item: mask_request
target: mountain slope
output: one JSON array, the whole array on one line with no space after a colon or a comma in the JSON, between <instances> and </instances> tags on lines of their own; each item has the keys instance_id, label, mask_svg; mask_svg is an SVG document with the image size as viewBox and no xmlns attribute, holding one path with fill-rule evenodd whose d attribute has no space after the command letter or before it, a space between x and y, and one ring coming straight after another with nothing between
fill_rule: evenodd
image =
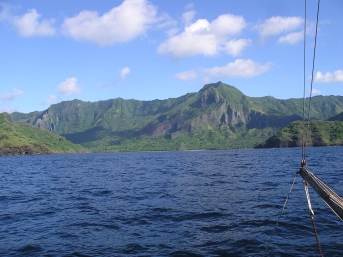
<instances>
[{"instance_id":1,"label":"mountain slope","mask_svg":"<svg viewBox=\"0 0 343 257\"><path fill-rule=\"evenodd\" d=\"M163 100L146 101L126 100L119 98L91 103L78 100L68 101L53 105L45 111L26 114L16 113L11 114L14 120L27 122L39 127L56 132L72 142L78 143L97 151L119 151L134 148L138 150L147 149L152 150L156 149L163 150L204 148L205 149L222 149L242 147L252 147L256 144L264 141L276 131L284 127L293 121L301 119L302 111L302 99L279 100L272 97L262 97L258 98L248 97L234 87L219 82L206 85L197 93L190 93L180 97ZM312 119L326 119L343 111L343 97L337 96L319 97L312 98ZM209 140L206 135L210 135L213 140ZM183 138L182 142L177 138L181 136ZM203 141L207 143L198 143Z\"/></svg>"},{"instance_id":2,"label":"mountain slope","mask_svg":"<svg viewBox=\"0 0 343 257\"><path fill-rule=\"evenodd\" d=\"M331 118L327 121L310 121L308 124L309 129L307 130L307 122L297 121L293 122L269 138L264 142L258 145L257 148L268 148L291 147L301 147L304 141L306 140L306 146L332 146L343 145L343 121L340 120L343 116L343 112L336 116ZM306 132L308 130L307 137L307 141L306 139Z\"/></svg>"},{"instance_id":3,"label":"mountain slope","mask_svg":"<svg viewBox=\"0 0 343 257\"><path fill-rule=\"evenodd\" d=\"M68 153L85 152L88 151L79 145L75 145L56 134L22 122L13 122L10 115L6 113L0 113L0 155L11 155L34 154Z\"/></svg>"},{"instance_id":4,"label":"mountain slope","mask_svg":"<svg viewBox=\"0 0 343 257\"><path fill-rule=\"evenodd\" d=\"M328 121L343 121L343 112L335 116L328 119Z\"/></svg>"}]
</instances>

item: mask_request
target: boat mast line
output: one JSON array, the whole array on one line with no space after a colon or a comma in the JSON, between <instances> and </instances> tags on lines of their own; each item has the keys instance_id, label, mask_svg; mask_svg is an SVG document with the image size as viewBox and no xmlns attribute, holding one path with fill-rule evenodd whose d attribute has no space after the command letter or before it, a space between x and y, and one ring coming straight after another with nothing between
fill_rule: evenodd
<instances>
[{"instance_id":1,"label":"boat mast line","mask_svg":"<svg viewBox=\"0 0 343 257\"><path fill-rule=\"evenodd\" d=\"M308 184L306 180L303 180L303 183L307 199L308 205L309 214L311 218L312 222L313 229L316 239L317 247L319 254L320 257L324 256L322 254L321 248L317 231L314 218L314 211L313 213L311 202L308 188Z\"/></svg>"},{"instance_id":2,"label":"boat mast line","mask_svg":"<svg viewBox=\"0 0 343 257\"><path fill-rule=\"evenodd\" d=\"M303 143L303 148L302 165L304 161L305 165L306 165L306 149L308 137L310 118L311 104L313 87L314 73L314 69L316 53L317 40L318 28L319 17L320 5L320 0L318 0L317 12L316 21L316 25L315 36L314 47L312 63L311 79L310 92L309 102L308 107L306 132L305 145L305 147ZM303 115L305 115L304 111L305 101L305 50L305 39L304 42L304 81L303 106ZM306 0L305 1L305 19L304 23L306 28ZM304 30L304 39L306 36L306 30ZM305 122L305 117L303 117L303 121Z\"/></svg>"},{"instance_id":3,"label":"boat mast line","mask_svg":"<svg viewBox=\"0 0 343 257\"><path fill-rule=\"evenodd\" d=\"M268 250L270 244L274 235L276 229L279 223L280 219L283 214L287 204L289 197L291 193L296 180L296 178L298 174L297 172L294 178L293 182L287 196L282 209L281 213L280 213L277 221L275 225L274 226L273 230L267 245L263 255L263 257L267 255L266 254Z\"/></svg>"},{"instance_id":4,"label":"boat mast line","mask_svg":"<svg viewBox=\"0 0 343 257\"><path fill-rule=\"evenodd\" d=\"M307 200L308 204L309 214L311 218L313 229L315 235L319 256L322 257L322 253L314 218L314 212L313 212L309 193L308 188L308 184L303 175L302 170L306 170L306 150L309 131L310 116L313 84L314 67L315 63L316 51L317 40L318 28L319 15L320 5L320 0L318 0L316 23L315 37L313 57L312 63L311 80L310 93L308 109L307 116L307 121L306 132L305 143L302 139L302 157L300 173L303 178L303 182ZM305 1L305 9L304 32L304 61L303 59L304 64L303 83L304 83L303 102L303 128L305 121L305 95L306 85L305 80L306 82L306 70L305 72L306 64L306 40L305 42L306 36L306 0Z\"/></svg>"},{"instance_id":5,"label":"boat mast line","mask_svg":"<svg viewBox=\"0 0 343 257\"><path fill-rule=\"evenodd\" d=\"M307 13L306 10L307 9L306 4L306 0L304 2L305 6L304 7L304 36L303 41L304 39L303 52L303 119L302 126L304 132L305 130L305 106L306 86L306 18L307 20L306 13ZM306 139L305 141L303 135L302 137L302 164L306 164ZM306 138L307 140L307 135Z\"/></svg>"}]
</instances>

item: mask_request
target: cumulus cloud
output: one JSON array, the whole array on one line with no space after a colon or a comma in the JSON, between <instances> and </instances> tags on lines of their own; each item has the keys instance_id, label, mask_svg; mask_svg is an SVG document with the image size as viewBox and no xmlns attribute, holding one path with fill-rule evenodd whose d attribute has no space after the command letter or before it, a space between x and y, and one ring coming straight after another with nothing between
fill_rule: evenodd
<instances>
[{"instance_id":1,"label":"cumulus cloud","mask_svg":"<svg viewBox=\"0 0 343 257\"><path fill-rule=\"evenodd\" d=\"M119 75L116 78L114 82L108 83L100 83L95 87L99 88L103 88L119 84L120 82L120 81L124 80L129 73L131 73L131 69L129 67L125 67L123 68L119 71Z\"/></svg>"},{"instance_id":2,"label":"cumulus cloud","mask_svg":"<svg viewBox=\"0 0 343 257\"><path fill-rule=\"evenodd\" d=\"M24 37L37 36L51 36L56 34L56 30L53 26L54 22L54 19L41 19L42 15L37 12L36 9L31 9L27 11L24 15L18 16L12 14L13 6L8 4L0 4L2 8L0 15L0 21L6 21L15 27L19 35Z\"/></svg>"},{"instance_id":3,"label":"cumulus cloud","mask_svg":"<svg viewBox=\"0 0 343 257\"><path fill-rule=\"evenodd\" d=\"M198 77L198 73L195 71L184 71L186 72L182 72L175 75L175 77L179 79L184 81L197 78Z\"/></svg>"},{"instance_id":4,"label":"cumulus cloud","mask_svg":"<svg viewBox=\"0 0 343 257\"><path fill-rule=\"evenodd\" d=\"M324 74L322 72L318 71L315 76L314 81L316 83L342 83L343 81L343 70L338 70L334 72L328 72Z\"/></svg>"},{"instance_id":5,"label":"cumulus cloud","mask_svg":"<svg viewBox=\"0 0 343 257\"><path fill-rule=\"evenodd\" d=\"M185 57L198 55L213 56L224 50L229 38L234 35L238 34L246 27L246 23L243 17L230 14L225 14L210 22L205 19L199 19L195 22L185 27L184 31L178 34L173 35L164 42L158 46L158 53L161 54L170 56L177 59ZM231 42L232 46L236 43L241 45L241 50L245 46L241 41ZM237 53L237 51L231 51Z\"/></svg>"},{"instance_id":6,"label":"cumulus cloud","mask_svg":"<svg viewBox=\"0 0 343 257\"><path fill-rule=\"evenodd\" d=\"M322 92L314 88L312 90L312 95L320 95L321 93Z\"/></svg>"},{"instance_id":7,"label":"cumulus cloud","mask_svg":"<svg viewBox=\"0 0 343 257\"><path fill-rule=\"evenodd\" d=\"M191 24L196 13L194 10L189 10L191 11L188 11L184 13L183 12L182 19L182 20L186 27L187 26Z\"/></svg>"},{"instance_id":8,"label":"cumulus cloud","mask_svg":"<svg viewBox=\"0 0 343 257\"><path fill-rule=\"evenodd\" d=\"M19 34L20 35L24 37L35 36L51 36L55 34L56 32L55 28L53 27L54 19L46 20L42 20L40 23L39 20L42 14L38 14L36 10L32 9L22 16L14 16L11 20L12 24L14 24Z\"/></svg>"},{"instance_id":9,"label":"cumulus cloud","mask_svg":"<svg viewBox=\"0 0 343 257\"><path fill-rule=\"evenodd\" d=\"M0 95L0 99L4 101L11 101L15 99L16 97L24 94L24 92L18 89L14 88L12 93L5 93L7 94Z\"/></svg>"},{"instance_id":10,"label":"cumulus cloud","mask_svg":"<svg viewBox=\"0 0 343 257\"><path fill-rule=\"evenodd\" d=\"M88 41L93 42L101 46L110 46L115 44L129 41L139 36L144 34L150 25L158 21L156 7L145 0L125 0L121 5L110 10L101 16L95 11L89 11L85 10L73 17L65 19L62 28L64 34L71 37L76 40L81 41Z\"/></svg>"},{"instance_id":11,"label":"cumulus cloud","mask_svg":"<svg viewBox=\"0 0 343 257\"><path fill-rule=\"evenodd\" d=\"M126 68L122 68L120 72L120 78L123 79L127 76L126 75L130 73L131 71L129 67L124 67Z\"/></svg>"},{"instance_id":12,"label":"cumulus cloud","mask_svg":"<svg viewBox=\"0 0 343 257\"><path fill-rule=\"evenodd\" d=\"M63 95L67 95L77 94L81 94L81 90L78 86L77 83L77 79L73 77L72 78L68 78L63 82L59 84L56 88L56 91L62 94Z\"/></svg>"},{"instance_id":13,"label":"cumulus cloud","mask_svg":"<svg viewBox=\"0 0 343 257\"><path fill-rule=\"evenodd\" d=\"M42 104L45 105L50 105L58 102L57 96L55 95L50 94L49 97L46 98Z\"/></svg>"},{"instance_id":14,"label":"cumulus cloud","mask_svg":"<svg viewBox=\"0 0 343 257\"><path fill-rule=\"evenodd\" d=\"M125 78L131 71L129 67L125 67L123 68L119 71L119 75L114 83L114 85L118 84L120 81L125 79ZM107 86L106 84L105 86Z\"/></svg>"},{"instance_id":15,"label":"cumulus cloud","mask_svg":"<svg viewBox=\"0 0 343 257\"><path fill-rule=\"evenodd\" d=\"M239 77L248 78L256 76L261 74L267 71L271 68L271 64L270 63L264 64L257 63L251 60L238 59L234 62L228 63L226 66L210 68L209 69L205 69L204 72L212 76L217 77Z\"/></svg>"},{"instance_id":16,"label":"cumulus cloud","mask_svg":"<svg viewBox=\"0 0 343 257\"><path fill-rule=\"evenodd\" d=\"M303 25L304 20L300 17L288 17L274 16L255 26L254 27L259 33L261 38L264 40L265 39L269 36L279 35L280 34L290 32L299 29L299 27Z\"/></svg>"},{"instance_id":17,"label":"cumulus cloud","mask_svg":"<svg viewBox=\"0 0 343 257\"><path fill-rule=\"evenodd\" d=\"M172 37L176 35L179 31L178 29L174 27L175 28L171 28L167 31L167 35L170 37Z\"/></svg>"},{"instance_id":18,"label":"cumulus cloud","mask_svg":"<svg viewBox=\"0 0 343 257\"><path fill-rule=\"evenodd\" d=\"M304 35L304 31L298 31L300 32L296 32L290 33L285 36L280 37L278 41L278 43L295 44L303 39Z\"/></svg>"},{"instance_id":19,"label":"cumulus cloud","mask_svg":"<svg viewBox=\"0 0 343 257\"><path fill-rule=\"evenodd\" d=\"M251 40L247 39L241 39L235 40L237 39L232 39L226 43L224 47L224 51L228 54L235 56L239 55L244 48L251 44Z\"/></svg>"}]
</instances>

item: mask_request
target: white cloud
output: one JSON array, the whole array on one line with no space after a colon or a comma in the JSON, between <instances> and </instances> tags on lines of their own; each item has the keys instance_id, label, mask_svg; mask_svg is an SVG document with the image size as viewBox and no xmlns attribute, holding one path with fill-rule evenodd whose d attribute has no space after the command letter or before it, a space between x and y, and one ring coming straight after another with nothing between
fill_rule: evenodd
<instances>
[{"instance_id":1,"label":"white cloud","mask_svg":"<svg viewBox=\"0 0 343 257\"><path fill-rule=\"evenodd\" d=\"M110 46L115 44L129 41L141 35L143 35L151 24L158 22L156 7L145 0L125 0L121 5L108 11L101 16L97 12L84 10L77 15L71 18L66 18L62 26L62 30L65 35L69 36L78 41L87 41L94 42L101 46Z\"/></svg>"},{"instance_id":2,"label":"white cloud","mask_svg":"<svg viewBox=\"0 0 343 257\"><path fill-rule=\"evenodd\" d=\"M11 10L12 6L9 4L3 3L0 2L0 7L2 8L0 12L0 21L9 20L11 16Z\"/></svg>"},{"instance_id":3,"label":"white cloud","mask_svg":"<svg viewBox=\"0 0 343 257\"><path fill-rule=\"evenodd\" d=\"M269 36L277 35L288 32L293 31L297 29L301 26L303 25L303 19L300 17L289 17L273 16L262 23L253 27L257 29L262 39L264 39Z\"/></svg>"},{"instance_id":4,"label":"white cloud","mask_svg":"<svg viewBox=\"0 0 343 257\"><path fill-rule=\"evenodd\" d=\"M249 60L240 59L238 59L234 62L228 63L226 66L210 68L209 69L205 69L204 72L212 76L217 77L239 77L248 78L256 76L261 74L269 70L271 66L271 64L270 63L266 64L260 64L248 59Z\"/></svg>"},{"instance_id":5,"label":"white cloud","mask_svg":"<svg viewBox=\"0 0 343 257\"><path fill-rule=\"evenodd\" d=\"M50 94L48 98L46 98L42 104L45 105L50 105L58 102L57 96Z\"/></svg>"},{"instance_id":6,"label":"white cloud","mask_svg":"<svg viewBox=\"0 0 343 257\"><path fill-rule=\"evenodd\" d=\"M121 69L120 74L121 79L123 79L127 76L126 75L130 73L131 71L129 67L124 67L126 68Z\"/></svg>"},{"instance_id":7,"label":"white cloud","mask_svg":"<svg viewBox=\"0 0 343 257\"><path fill-rule=\"evenodd\" d=\"M184 13L183 13L182 18L183 24L184 22L185 26L187 26L191 24L196 13L195 11L191 10L192 11L188 11Z\"/></svg>"},{"instance_id":8,"label":"white cloud","mask_svg":"<svg viewBox=\"0 0 343 257\"><path fill-rule=\"evenodd\" d=\"M182 72L175 75L175 77L179 79L184 81L187 80L194 79L198 77L198 73L194 71L184 71L186 72Z\"/></svg>"},{"instance_id":9,"label":"white cloud","mask_svg":"<svg viewBox=\"0 0 343 257\"><path fill-rule=\"evenodd\" d=\"M38 21L42 15L37 13L36 9L32 9L22 16L16 16L12 17L11 21L15 26L21 36L25 37L34 36L50 36L54 35L57 31L53 27L54 20L53 19L47 20L43 20L40 22Z\"/></svg>"},{"instance_id":10,"label":"white cloud","mask_svg":"<svg viewBox=\"0 0 343 257\"><path fill-rule=\"evenodd\" d=\"M168 27L172 27L177 25L177 21L173 20L167 13L163 13L157 17L155 21L156 23L156 28L160 29Z\"/></svg>"},{"instance_id":11,"label":"white cloud","mask_svg":"<svg viewBox=\"0 0 343 257\"><path fill-rule=\"evenodd\" d=\"M81 90L78 86L77 83L77 79L73 77L72 78L68 78L63 82L59 84L56 88L56 91L64 95L81 94Z\"/></svg>"},{"instance_id":12,"label":"white cloud","mask_svg":"<svg viewBox=\"0 0 343 257\"><path fill-rule=\"evenodd\" d=\"M0 96L0 100L7 101L11 101L15 99L16 97L24 94L24 92L18 89L14 88L13 91L13 93L7 93Z\"/></svg>"},{"instance_id":13,"label":"white cloud","mask_svg":"<svg viewBox=\"0 0 343 257\"><path fill-rule=\"evenodd\" d=\"M121 80L124 80L126 76L130 73L131 73L131 69L129 67L125 67L123 68L119 71L119 75L117 76L115 81L111 83L100 83L95 87L99 88L103 88L108 87L110 86L119 84Z\"/></svg>"},{"instance_id":14,"label":"white cloud","mask_svg":"<svg viewBox=\"0 0 343 257\"><path fill-rule=\"evenodd\" d=\"M53 27L54 19L48 20L44 19L40 21L42 15L38 13L35 9L31 9L27 11L24 15L20 16L14 16L11 11L16 7L9 4L0 3L0 7L2 7L0 14L0 21L5 21L11 24L15 27L18 32L20 36L26 37L35 36L51 36L56 33L56 29Z\"/></svg>"},{"instance_id":15,"label":"white cloud","mask_svg":"<svg viewBox=\"0 0 343 257\"><path fill-rule=\"evenodd\" d=\"M241 39L235 40L237 39L232 39L225 44L224 48L226 53L232 55L232 56L236 56L241 53L243 49L247 46L251 44L251 40L247 39Z\"/></svg>"},{"instance_id":16,"label":"white cloud","mask_svg":"<svg viewBox=\"0 0 343 257\"><path fill-rule=\"evenodd\" d=\"M315 83L342 83L343 81L343 70L338 70L334 72L328 72L324 74L320 72L320 71L316 73L314 80Z\"/></svg>"},{"instance_id":17,"label":"white cloud","mask_svg":"<svg viewBox=\"0 0 343 257\"><path fill-rule=\"evenodd\" d=\"M296 43L300 41L304 38L304 31L298 31L300 32L296 32L290 33L285 36L280 37L278 41L278 43L297 44Z\"/></svg>"},{"instance_id":18,"label":"white cloud","mask_svg":"<svg viewBox=\"0 0 343 257\"><path fill-rule=\"evenodd\" d=\"M321 95L321 91L318 90L313 88L312 91L312 95Z\"/></svg>"},{"instance_id":19,"label":"white cloud","mask_svg":"<svg viewBox=\"0 0 343 257\"><path fill-rule=\"evenodd\" d=\"M167 33L168 36L171 37L175 36L178 32L179 30L176 28L172 28L168 30Z\"/></svg>"},{"instance_id":20,"label":"white cloud","mask_svg":"<svg viewBox=\"0 0 343 257\"><path fill-rule=\"evenodd\" d=\"M217 55L219 52L224 50L230 36L238 34L246 27L246 23L243 17L229 14L221 15L215 20L210 23L205 19L199 19L185 28L183 32L172 36L164 42L158 46L158 53L170 56L177 59L189 56L194 56L199 54L209 56Z\"/></svg>"}]
</instances>

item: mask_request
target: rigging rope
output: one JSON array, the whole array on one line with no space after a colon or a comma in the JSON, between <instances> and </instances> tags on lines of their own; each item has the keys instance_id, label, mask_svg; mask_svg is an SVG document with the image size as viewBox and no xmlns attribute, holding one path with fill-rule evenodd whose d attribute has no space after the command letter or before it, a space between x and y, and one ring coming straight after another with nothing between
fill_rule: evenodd
<instances>
[{"instance_id":1,"label":"rigging rope","mask_svg":"<svg viewBox=\"0 0 343 257\"><path fill-rule=\"evenodd\" d=\"M303 147L303 154L302 159L305 165L306 163L306 149L308 137L309 128L310 118L311 104L313 87L314 69L316 53L317 38L318 30L319 13L320 7L320 0L318 0L317 12L316 21L316 26L315 35L314 48L312 64L311 79L310 93L307 117L307 125L305 143L305 147ZM304 54L304 96L305 94L305 52ZM306 8L305 10L305 18L306 16ZM305 1L305 9L306 7L306 0ZM303 101L304 106L305 104L305 101ZM305 19L305 24L306 22L306 17ZM304 29L304 33L305 35L305 31ZM305 119L303 116L303 120ZM303 107L303 108L304 109L306 107ZM306 37L306 36L307 35L303 36ZM305 45L305 40L304 43ZM304 110L303 113L304 115Z\"/></svg>"},{"instance_id":2,"label":"rigging rope","mask_svg":"<svg viewBox=\"0 0 343 257\"><path fill-rule=\"evenodd\" d=\"M270 244L274 235L276 228L277 227L281 217L284 212L286 205L288 201L289 197L291 193L296 180L296 178L298 174L297 172L294 178L293 182L287 196L282 209L281 213L280 213L277 221L275 225L274 224L274 228L273 231L266 248L264 253L263 256L264 257L266 254L268 250Z\"/></svg>"},{"instance_id":3,"label":"rigging rope","mask_svg":"<svg viewBox=\"0 0 343 257\"><path fill-rule=\"evenodd\" d=\"M303 57L303 124L303 131L305 131L305 105L306 87L306 25L307 27L306 19L307 21L306 12L307 8L306 5L306 0L303 2L305 3L304 10L304 34ZM302 136L302 159L304 163L306 159L306 151L305 153L306 146L305 144L306 142Z\"/></svg>"},{"instance_id":4,"label":"rigging rope","mask_svg":"<svg viewBox=\"0 0 343 257\"><path fill-rule=\"evenodd\" d=\"M310 216L312 221L312 224L316 239L317 247L320 257L322 257L322 254L319 240L318 235L316 228L314 217L314 212L313 212L311 203L310 198L308 187L307 181L303 180L304 187L308 203L308 207Z\"/></svg>"},{"instance_id":5,"label":"rigging rope","mask_svg":"<svg viewBox=\"0 0 343 257\"><path fill-rule=\"evenodd\" d=\"M317 38L318 30L318 25L320 5L320 0L318 0L317 12L316 23L315 37L313 57L312 63L311 80L310 95L309 100L307 120L306 133L305 141L306 142L302 141L302 158L301 165L302 167L306 167L306 150L309 131L310 116L313 85L313 80L314 68L316 53ZM314 213L312 209L309 193L307 183L307 181L303 179L304 187L308 203L309 212L312 222L313 229L315 234L318 251L320 256L322 257L322 254L320 245L318 235L316 228L314 217ZM304 82L303 103L303 125L305 121L305 79L306 81L305 74L305 70L306 56L305 52L306 46L306 40L305 42L306 36L306 0L305 1L305 19L304 24L305 22L304 31L304 79L303 77Z\"/></svg>"},{"instance_id":6,"label":"rigging rope","mask_svg":"<svg viewBox=\"0 0 343 257\"><path fill-rule=\"evenodd\" d=\"M310 116L311 104L313 85L313 78L315 58L317 37L318 27L319 14L320 0L318 0L317 16L316 25L315 38L313 59L312 63L311 84L310 95L309 100L307 122L306 134L305 141L302 136L302 158L301 167L306 166L306 151L308 136ZM305 9L304 20L304 52L303 59L304 57L303 64L303 128L305 131L305 106L306 84L306 26L307 26L306 22L307 18L306 13L307 6L306 5L306 0L305 1L305 6L304 11ZM304 184L306 195L308 201L309 211L311 218L314 231L316 238L317 245L320 256L322 256L320 245L316 228L314 218L314 212L313 212L308 191L307 182L304 180L303 182ZM263 257L265 256L267 252L281 217L284 212L287 203L291 192L295 183L298 171L295 176L289 192L287 196L282 210L274 227L273 231L263 255Z\"/></svg>"},{"instance_id":7,"label":"rigging rope","mask_svg":"<svg viewBox=\"0 0 343 257\"><path fill-rule=\"evenodd\" d=\"M304 52L303 59L304 57L303 63L304 61L303 68L303 128L306 132L305 141L302 136L302 157L301 166L306 168L306 150L308 137L310 117L311 104L313 87L313 79L316 50L317 41L318 27L319 14L320 6L320 0L318 0L317 14L316 23L315 37L313 58L312 62L311 83L309 102L307 116L307 125L305 129L305 106L306 84L306 25L307 27L306 20L307 20L306 13L307 6L306 5L306 0L305 0L304 29ZM322 257L322 254L314 218L314 213L312 209L308 188L307 183L304 179L303 181L306 195L308 203L309 212L312 222L312 224L316 239L318 251L321 257ZM270 244L274 235L276 228L278 225L281 217L284 212L287 203L291 192L295 183L298 171L295 176L289 192L287 196L282 210L274 227L273 231L269 240L266 248L264 252L263 257L265 256L268 250Z\"/></svg>"}]
</instances>

